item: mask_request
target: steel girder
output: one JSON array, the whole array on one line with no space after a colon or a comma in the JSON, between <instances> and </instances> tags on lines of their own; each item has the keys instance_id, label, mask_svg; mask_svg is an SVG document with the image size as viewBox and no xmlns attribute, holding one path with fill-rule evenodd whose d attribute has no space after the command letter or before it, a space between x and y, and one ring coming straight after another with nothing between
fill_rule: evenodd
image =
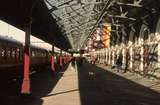
<instances>
[{"instance_id":1,"label":"steel girder","mask_svg":"<svg viewBox=\"0 0 160 105\"><path fill-rule=\"evenodd\" d=\"M154 16L155 14L159 14L160 7L159 6L160 0L155 1L153 0L109 0L108 4L106 4L106 7L103 13L102 12L102 16L99 20L99 21L103 20L111 24L112 28L112 34L117 34L112 37L110 37L114 40L116 37L113 37L116 36L117 36L117 38L121 35L125 35L125 36L129 37L129 32L123 28L121 27L130 27L130 29L133 25L134 24L140 24L144 22L147 24L148 21L146 20L150 20L147 18ZM100 22L98 22L96 27L95 28L96 30L96 28ZM94 30L92 31L93 33L94 31ZM114 30L113 28L114 26Z\"/></svg>"},{"instance_id":2,"label":"steel girder","mask_svg":"<svg viewBox=\"0 0 160 105\"><path fill-rule=\"evenodd\" d=\"M67 36L72 46L72 48L77 49L79 49L84 41L88 36L91 31L91 30L97 21L98 18L101 12L102 11L97 9L100 7L105 7L104 6L107 0L99 0L99 2L98 2L95 0L58 0L45 0L45 2L49 10L49 11L52 15L57 21L57 23L59 26L59 27L63 28L62 32ZM98 5L99 7L97 7Z\"/></svg>"}]
</instances>

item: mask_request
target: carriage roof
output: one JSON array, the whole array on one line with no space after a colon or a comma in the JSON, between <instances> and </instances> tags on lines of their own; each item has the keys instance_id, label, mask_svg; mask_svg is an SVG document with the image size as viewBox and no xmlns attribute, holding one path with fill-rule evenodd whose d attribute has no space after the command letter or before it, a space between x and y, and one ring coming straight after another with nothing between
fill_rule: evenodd
<instances>
[{"instance_id":1,"label":"carriage roof","mask_svg":"<svg viewBox=\"0 0 160 105\"><path fill-rule=\"evenodd\" d=\"M8 45L15 46L23 46L22 42L19 41L15 39L9 37L1 36L0 34L0 42Z\"/></svg>"}]
</instances>

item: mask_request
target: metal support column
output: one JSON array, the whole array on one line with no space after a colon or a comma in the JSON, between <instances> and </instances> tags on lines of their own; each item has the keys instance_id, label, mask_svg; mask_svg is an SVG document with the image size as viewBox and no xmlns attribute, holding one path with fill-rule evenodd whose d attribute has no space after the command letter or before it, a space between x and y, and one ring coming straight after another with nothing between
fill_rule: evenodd
<instances>
[{"instance_id":1,"label":"metal support column","mask_svg":"<svg viewBox=\"0 0 160 105\"><path fill-rule=\"evenodd\" d=\"M30 70L29 72L30 64L30 41L31 27L31 18L28 18L28 19L25 25L25 39L24 54L24 62L23 60L24 64L24 74L22 86L21 90L21 94L30 94L31 93L30 90L30 81L29 74Z\"/></svg>"},{"instance_id":2,"label":"metal support column","mask_svg":"<svg viewBox=\"0 0 160 105\"><path fill-rule=\"evenodd\" d=\"M61 60L63 60L62 55L62 50L60 50L60 64L61 68L63 65L63 61Z\"/></svg>"},{"instance_id":3,"label":"metal support column","mask_svg":"<svg viewBox=\"0 0 160 105\"><path fill-rule=\"evenodd\" d=\"M67 61L66 60L66 52L64 55L64 63L65 65Z\"/></svg>"},{"instance_id":4,"label":"metal support column","mask_svg":"<svg viewBox=\"0 0 160 105\"><path fill-rule=\"evenodd\" d=\"M51 69L54 73L55 71L54 58L54 45L52 45L52 51L51 55L52 53L51 58Z\"/></svg>"}]
</instances>

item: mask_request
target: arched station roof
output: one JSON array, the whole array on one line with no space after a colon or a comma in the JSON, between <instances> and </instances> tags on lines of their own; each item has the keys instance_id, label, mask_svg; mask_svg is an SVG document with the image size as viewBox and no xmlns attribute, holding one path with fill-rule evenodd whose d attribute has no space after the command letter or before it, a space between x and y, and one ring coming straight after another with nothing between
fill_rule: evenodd
<instances>
[{"instance_id":1,"label":"arched station roof","mask_svg":"<svg viewBox=\"0 0 160 105\"><path fill-rule=\"evenodd\" d=\"M88 38L94 31L103 21L107 22L111 24L113 33L116 39L118 33L123 34L126 29L124 26L129 26L139 21L145 20L147 16L153 15L159 11L159 0L103 0L1 0L0 7L0 19L1 19L19 28L24 30L24 26L27 19L30 15L32 18L32 34L41 39L52 44L53 43L58 47L64 49L81 49L84 44Z\"/></svg>"},{"instance_id":2,"label":"arched station roof","mask_svg":"<svg viewBox=\"0 0 160 105\"><path fill-rule=\"evenodd\" d=\"M100 15L106 1L109 1L107 0L2 0L0 4L0 19L23 30L24 30L24 25L27 23L25 23L30 15L32 18L32 26L31 30L32 34L41 39L47 42L51 43L55 43L56 46L61 48L64 49L68 49L72 48L75 49L79 49L82 45L90 33L95 24L96 23L99 16Z\"/></svg>"},{"instance_id":3,"label":"arched station roof","mask_svg":"<svg viewBox=\"0 0 160 105\"><path fill-rule=\"evenodd\" d=\"M0 1L0 19L20 29L24 30L25 27L24 27L30 16L31 13L32 21L31 33L37 37L51 44L53 44L53 42L56 46L65 50L69 48L71 48L71 46L67 38L64 37L62 32L58 25L57 26L56 21L48 11L48 9L44 1L42 0L4 0Z\"/></svg>"}]
</instances>

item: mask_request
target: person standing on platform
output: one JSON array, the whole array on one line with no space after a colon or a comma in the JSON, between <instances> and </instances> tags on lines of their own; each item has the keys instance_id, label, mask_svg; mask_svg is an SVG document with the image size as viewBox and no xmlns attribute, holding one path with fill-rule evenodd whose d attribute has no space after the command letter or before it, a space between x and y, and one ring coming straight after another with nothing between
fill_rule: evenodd
<instances>
[{"instance_id":1,"label":"person standing on platform","mask_svg":"<svg viewBox=\"0 0 160 105\"><path fill-rule=\"evenodd\" d=\"M72 61L71 63L74 68L75 68L76 62L76 58L74 57L73 56Z\"/></svg>"},{"instance_id":2,"label":"person standing on platform","mask_svg":"<svg viewBox=\"0 0 160 105\"><path fill-rule=\"evenodd\" d=\"M128 68L128 62L129 64L128 60L129 62L129 56L130 58L129 53L127 50L126 55L126 64L124 70L123 74L124 73L126 73Z\"/></svg>"},{"instance_id":3,"label":"person standing on platform","mask_svg":"<svg viewBox=\"0 0 160 105\"><path fill-rule=\"evenodd\" d=\"M117 72L119 72L120 68L121 70L122 62L122 55L121 53L118 57L117 61L116 62L117 68Z\"/></svg>"}]
</instances>

